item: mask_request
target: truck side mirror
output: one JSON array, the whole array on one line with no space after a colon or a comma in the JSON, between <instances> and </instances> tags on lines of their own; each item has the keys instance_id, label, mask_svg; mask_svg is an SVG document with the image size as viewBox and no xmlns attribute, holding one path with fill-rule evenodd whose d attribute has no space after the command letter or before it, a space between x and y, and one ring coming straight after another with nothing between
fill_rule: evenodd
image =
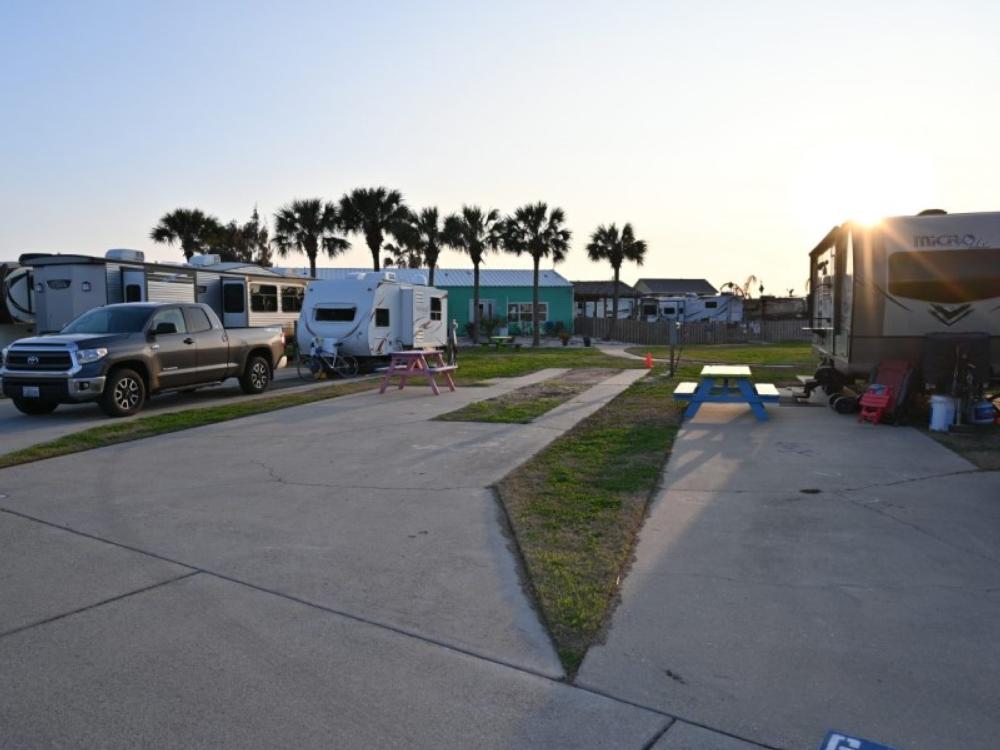
<instances>
[{"instance_id":1,"label":"truck side mirror","mask_svg":"<svg viewBox=\"0 0 1000 750\"><path fill-rule=\"evenodd\" d=\"M177 332L177 329L175 324L171 322L159 322L151 332L153 336L168 334L173 334Z\"/></svg>"}]
</instances>

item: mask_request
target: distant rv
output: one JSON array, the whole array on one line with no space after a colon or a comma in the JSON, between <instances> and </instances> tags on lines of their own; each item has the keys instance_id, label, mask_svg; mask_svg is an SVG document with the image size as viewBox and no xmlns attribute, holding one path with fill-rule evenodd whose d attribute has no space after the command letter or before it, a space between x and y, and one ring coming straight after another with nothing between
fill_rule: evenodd
<instances>
[{"instance_id":1,"label":"distant rv","mask_svg":"<svg viewBox=\"0 0 1000 750\"><path fill-rule=\"evenodd\" d=\"M743 299L731 294L709 295L698 295L691 294L667 297L642 297L639 302L640 318L651 322L661 320L675 321L683 323L709 321L727 323L738 323L743 321Z\"/></svg>"},{"instance_id":2,"label":"distant rv","mask_svg":"<svg viewBox=\"0 0 1000 750\"><path fill-rule=\"evenodd\" d=\"M921 215L888 218L871 227L848 222L834 228L809 252L810 272L809 316L814 348L828 370L832 369L841 380L866 375L883 359L900 359L920 364L927 335L940 334L989 334L989 361L994 379L1000 375L1000 212L955 214L929 212Z\"/></svg>"},{"instance_id":3,"label":"distant rv","mask_svg":"<svg viewBox=\"0 0 1000 750\"><path fill-rule=\"evenodd\" d=\"M10 311L27 309L20 320L23 326L28 318L38 334L56 332L87 310L112 303L154 301L202 302L212 307L227 328L280 326L292 335L301 308L308 279L287 277L270 269L241 263L222 263L217 255L196 256L190 264L148 263L139 250L112 249L102 257L72 254L24 254L19 260L20 268L7 276L13 281L4 285L4 301L8 318L14 318Z\"/></svg>"}]
</instances>

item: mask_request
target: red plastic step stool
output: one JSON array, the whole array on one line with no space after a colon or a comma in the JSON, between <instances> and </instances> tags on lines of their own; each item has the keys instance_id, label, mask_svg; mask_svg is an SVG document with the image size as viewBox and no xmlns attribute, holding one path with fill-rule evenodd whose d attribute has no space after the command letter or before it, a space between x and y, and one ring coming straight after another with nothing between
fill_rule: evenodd
<instances>
[{"instance_id":1,"label":"red plastic step stool","mask_svg":"<svg viewBox=\"0 0 1000 750\"><path fill-rule=\"evenodd\" d=\"M894 402L893 391L890 387L879 384L872 384L868 388L859 401L861 408L858 417L859 423L870 422L874 425L879 423Z\"/></svg>"}]
</instances>

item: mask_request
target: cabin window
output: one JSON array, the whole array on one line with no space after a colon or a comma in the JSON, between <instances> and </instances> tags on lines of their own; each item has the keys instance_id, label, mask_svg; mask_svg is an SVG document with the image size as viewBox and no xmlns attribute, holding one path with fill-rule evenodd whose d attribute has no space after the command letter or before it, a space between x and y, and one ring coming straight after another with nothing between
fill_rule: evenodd
<instances>
[{"instance_id":1,"label":"cabin window","mask_svg":"<svg viewBox=\"0 0 1000 750\"><path fill-rule=\"evenodd\" d=\"M185 309L185 314L188 326L188 330L192 333L197 333L211 330L212 326L206 313L202 309L194 307L189 307Z\"/></svg>"},{"instance_id":2,"label":"cabin window","mask_svg":"<svg viewBox=\"0 0 1000 750\"><path fill-rule=\"evenodd\" d=\"M430 316L431 320L440 321L442 318L442 299L439 297L430 297Z\"/></svg>"},{"instance_id":3,"label":"cabin window","mask_svg":"<svg viewBox=\"0 0 1000 750\"><path fill-rule=\"evenodd\" d=\"M251 311L256 312L269 313L278 311L278 289L276 285L254 284L250 284L250 305Z\"/></svg>"},{"instance_id":4,"label":"cabin window","mask_svg":"<svg viewBox=\"0 0 1000 750\"><path fill-rule=\"evenodd\" d=\"M142 301L142 287L138 284L127 284L125 287L125 291L124 298L125 302L138 302Z\"/></svg>"},{"instance_id":5,"label":"cabin window","mask_svg":"<svg viewBox=\"0 0 1000 750\"><path fill-rule=\"evenodd\" d=\"M245 311L244 288L242 283L223 284L223 309L224 313L237 314L241 314Z\"/></svg>"},{"instance_id":6,"label":"cabin window","mask_svg":"<svg viewBox=\"0 0 1000 750\"><path fill-rule=\"evenodd\" d=\"M375 326L381 328L386 328L390 327L390 312L388 308L376 308L375 313Z\"/></svg>"},{"instance_id":7,"label":"cabin window","mask_svg":"<svg viewBox=\"0 0 1000 750\"><path fill-rule=\"evenodd\" d=\"M714 300L710 301L706 301L705 304L705 308L708 309L716 309L718 306L718 302Z\"/></svg>"},{"instance_id":8,"label":"cabin window","mask_svg":"<svg viewBox=\"0 0 1000 750\"><path fill-rule=\"evenodd\" d=\"M977 248L976 249L896 252L889 256L889 294L931 302L950 304L967 303L1000 297L1000 249Z\"/></svg>"},{"instance_id":9,"label":"cabin window","mask_svg":"<svg viewBox=\"0 0 1000 750\"><path fill-rule=\"evenodd\" d=\"M508 306L508 318L509 322L521 322L523 323L532 322L532 304L530 303L510 303ZM539 322L544 322L548 320L548 302L543 302L538 304L538 318Z\"/></svg>"},{"instance_id":10,"label":"cabin window","mask_svg":"<svg viewBox=\"0 0 1000 750\"><path fill-rule=\"evenodd\" d=\"M322 307L315 309L315 320L319 322L350 322L354 320L356 313L356 307L346 307L326 308Z\"/></svg>"},{"instance_id":11,"label":"cabin window","mask_svg":"<svg viewBox=\"0 0 1000 750\"><path fill-rule=\"evenodd\" d=\"M283 312L300 312L303 306L304 288L299 286L283 286L281 289L281 303Z\"/></svg>"},{"instance_id":12,"label":"cabin window","mask_svg":"<svg viewBox=\"0 0 1000 750\"><path fill-rule=\"evenodd\" d=\"M644 304L642 307L642 316L653 316L657 315L657 309L655 304Z\"/></svg>"}]
</instances>

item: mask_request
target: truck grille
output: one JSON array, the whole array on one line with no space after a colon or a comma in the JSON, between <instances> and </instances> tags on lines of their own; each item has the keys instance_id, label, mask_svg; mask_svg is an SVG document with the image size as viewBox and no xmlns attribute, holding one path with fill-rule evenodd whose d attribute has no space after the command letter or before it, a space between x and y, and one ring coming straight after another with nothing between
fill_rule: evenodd
<instances>
[{"instance_id":1,"label":"truck grille","mask_svg":"<svg viewBox=\"0 0 1000 750\"><path fill-rule=\"evenodd\" d=\"M4 364L7 370L28 371L61 371L68 370L73 366L69 351L20 350L9 350Z\"/></svg>"}]
</instances>

